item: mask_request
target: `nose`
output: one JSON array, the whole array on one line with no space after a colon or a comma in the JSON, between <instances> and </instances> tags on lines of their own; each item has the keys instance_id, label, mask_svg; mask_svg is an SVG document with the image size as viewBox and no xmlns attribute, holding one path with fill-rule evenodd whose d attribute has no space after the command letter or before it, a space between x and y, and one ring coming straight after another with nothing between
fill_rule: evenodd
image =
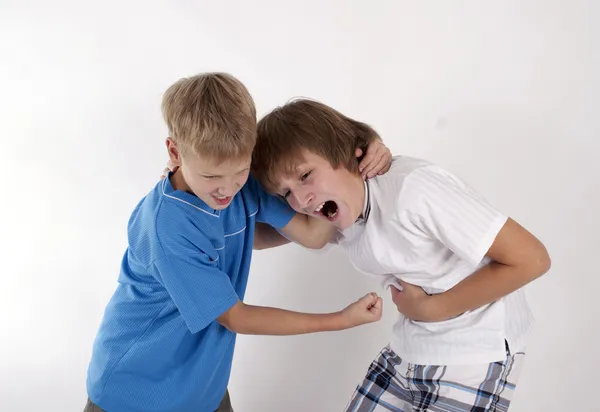
<instances>
[{"instance_id":1,"label":"nose","mask_svg":"<svg viewBox=\"0 0 600 412\"><path fill-rule=\"evenodd\" d=\"M231 197L236 192L236 188L239 186L235 181L231 180L223 182L223 183L217 190L217 191L220 196L224 196Z\"/></svg>"},{"instance_id":2,"label":"nose","mask_svg":"<svg viewBox=\"0 0 600 412\"><path fill-rule=\"evenodd\" d=\"M304 209L307 208L314 199L314 194L302 187L295 189L292 193L292 194L296 201L299 207Z\"/></svg>"},{"instance_id":3,"label":"nose","mask_svg":"<svg viewBox=\"0 0 600 412\"><path fill-rule=\"evenodd\" d=\"M234 195L244 184L247 178L236 176L232 176L223 179L219 182L219 186L217 189L217 193L221 196L226 196L230 197Z\"/></svg>"}]
</instances>

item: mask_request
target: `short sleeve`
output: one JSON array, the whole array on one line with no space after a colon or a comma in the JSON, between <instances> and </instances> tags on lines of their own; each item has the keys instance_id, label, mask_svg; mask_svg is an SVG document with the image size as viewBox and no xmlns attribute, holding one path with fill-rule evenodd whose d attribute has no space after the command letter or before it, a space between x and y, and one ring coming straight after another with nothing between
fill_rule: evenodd
<instances>
[{"instance_id":1,"label":"short sleeve","mask_svg":"<svg viewBox=\"0 0 600 412\"><path fill-rule=\"evenodd\" d=\"M260 184L256 181L256 188L259 204L256 219L257 221L265 223L277 229L281 229L287 225L295 214L296 212L285 202L277 196L267 193Z\"/></svg>"},{"instance_id":2,"label":"short sleeve","mask_svg":"<svg viewBox=\"0 0 600 412\"><path fill-rule=\"evenodd\" d=\"M238 296L231 283L229 276L217 268L206 254L199 252L197 256L191 257L167 255L154 262L154 270L156 279L164 286L176 305L190 331L195 333L203 329L236 304L238 300Z\"/></svg>"},{"instance_id":3,"label":"short sleeve","mask_svg":"<svg viewBox=\"0 0 600 412\"><path fill-rule=\"evenodd\" d=\"M437 166L420 167L407 176L403 189L400 194L399 205L405 205L410 221L427 234L437 239L454 253L463 259L475 265L480 263L487 253L499 232L507 221L507 217L496 210L482 197L457 177Z\"/></svg>"}]
</instances>

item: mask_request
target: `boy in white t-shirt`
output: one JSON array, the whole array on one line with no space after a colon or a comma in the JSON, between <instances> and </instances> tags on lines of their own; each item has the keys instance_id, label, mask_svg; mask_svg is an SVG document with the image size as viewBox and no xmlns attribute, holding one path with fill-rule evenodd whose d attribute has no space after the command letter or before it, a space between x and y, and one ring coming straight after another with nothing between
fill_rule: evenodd
<instances>
[{"instance_id":1,"label":"boy in white t-shirt","mask_svg":"<svg viewBox=\"0 0 600 412\"><path fill-rule=\"evenodd\" d=\"M296 211L328 220L339 229L336 242L345 250L356 269L381 279L384 286L389 286L400 315L390 343L372 364L363 382L358 386L347 407L347 411L410 410L446 411L503 411L508 409L524 357L525 339L534 321L521 288L549 270L550 259L543 244L515 221L497 211L458 177L427 161L401 156L395 158L389 172L364 182L353 150L377 133L367 125L349 118L323 104L308 100L297 100L274 110L259 122L257 144L253 153L252 172L267 189L282 196Z\"/></svg>"}]
</instances>

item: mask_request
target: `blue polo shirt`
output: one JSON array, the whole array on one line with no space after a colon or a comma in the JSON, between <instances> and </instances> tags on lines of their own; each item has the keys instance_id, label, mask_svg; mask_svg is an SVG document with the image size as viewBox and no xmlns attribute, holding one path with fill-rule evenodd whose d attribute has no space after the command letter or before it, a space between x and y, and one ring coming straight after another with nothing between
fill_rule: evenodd
<instances>
[{"instance_id":1,"label":"blue polo shirt","mask_svg":"<svg viewBox=\"0 0 600 412\"><path fill-rule=\"evenodd\" d=\"M87 378L88 395L95 404L110 412L129 412L176 411L212 412L217 409L228 384L236 335L216 322L216 318L244 298L252 252L255 220L282 229L295 213L278 199L267 194L251 176L227 209L217 212L192 194L174 190L168 178L162 180L135 208L128 224L128 248L123 258L117 288L106 309L95 341Z\"/></svg>"}]
</instances>

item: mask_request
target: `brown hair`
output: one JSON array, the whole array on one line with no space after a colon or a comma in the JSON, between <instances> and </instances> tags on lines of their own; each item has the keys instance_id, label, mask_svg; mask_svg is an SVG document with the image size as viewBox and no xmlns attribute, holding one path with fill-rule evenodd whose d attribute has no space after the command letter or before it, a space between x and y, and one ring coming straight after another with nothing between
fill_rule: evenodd
<instances>
[{"instance_id":1,"label":"brown hair","mask_svg":"<svg viewBox=\"0 0 600 412\"><path fill-rule=\"evenodd\" d=\"M190 150L195 154L209 157L217 162L251 153L256 141L256 111L253 99L244 85L234 77L225 73L203 73L190 77L181 79L172 85L164 94L162 102L162 112L171 137L183 152Z\"/></svg>"},{"instance_id":2,"label":"brown hair","mask_svg":"<svg viewBox=\"0 0 600 412\"><path fill-rule=\"evenodd\" d=\"M379 138L374 129L364 123L352 119L322 103L306 99L298 99L276 109L262 118L257 124L257 140L252 160L252 173L268 191L275 192L278 181L277 177L279 173L290 173L302 159L302 149L308 150L328 160L334 169L342 166L353 172L357 172L359 161L355 155L355 150L360 147L364 152L369 143Z\"/></svg>"}]
</instances>

